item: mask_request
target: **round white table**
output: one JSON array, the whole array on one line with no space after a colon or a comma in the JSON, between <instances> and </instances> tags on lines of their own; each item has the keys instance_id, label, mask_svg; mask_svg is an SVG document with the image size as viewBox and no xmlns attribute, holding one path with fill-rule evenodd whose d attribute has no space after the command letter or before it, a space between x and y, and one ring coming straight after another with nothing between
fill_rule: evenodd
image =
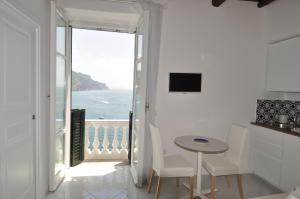
<instances>
[{"instance_id":1,"label":"round white table","mask_svg":"<svg viewBox=\"0 0 300 199\"><path fill-rule=\"evenodd\" d=\"M205 199L207 198L204 194L201 189L202 166L202 155L205 154L213 154L222 153L228 150L229 149L228 144L222 141L215 139L207 137L197 136L183 136L179 137L176 137L174 141L176 145L186 150L197 152L198 159L197 164L197 180L196 189L194 193L194 197L200 197L201 199ZM203 139L208 141L206 142L198 142L202 140L195 141L195 139Z\"/></svg>"}]
</instances>

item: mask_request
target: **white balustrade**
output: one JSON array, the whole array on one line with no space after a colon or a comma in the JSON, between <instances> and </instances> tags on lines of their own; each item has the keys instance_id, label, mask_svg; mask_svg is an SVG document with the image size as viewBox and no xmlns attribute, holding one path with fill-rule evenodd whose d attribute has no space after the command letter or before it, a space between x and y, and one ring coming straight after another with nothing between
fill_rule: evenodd
<instances>
[{"instance_id":1,"label":"white balustrade","mask_svg":"<svg viewBox=\"0 0 300 199\"><path fill-rule=\"evenodd\" d=\"M128 159L128 147L127 138L128 124L129 124L128 120L85 120L85 159L88 160L124 160Z\"/></svg>"}]
</instances>

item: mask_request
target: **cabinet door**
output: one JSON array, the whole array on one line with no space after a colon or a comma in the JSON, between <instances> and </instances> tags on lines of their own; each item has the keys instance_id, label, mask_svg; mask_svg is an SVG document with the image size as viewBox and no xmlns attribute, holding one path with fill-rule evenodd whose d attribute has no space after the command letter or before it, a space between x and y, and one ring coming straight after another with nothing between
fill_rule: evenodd
<instances>
[{"instance_id":1,"label":"cabinet door","mask_svg":"<svg viewBox=\"0 0 300 199\"><path fill-rule=\"evenodd\" d=\"M269 45L268 51L267 64L267 90L272 91L278 91L299 92L300 90L300 64L299 66L300 60L300 37L299 37Z\"/></svg>"},{"instance_id":2,"label":"cabinet door","mask_svg":"<svg viewBox=\"0 0 300 199\"><path fill-rule=\"evenodd\" d=\"M280 182L281 160L268 156L268 155L256 150L255 150L253 159L254 163L254 173L266 180L273 185L279 188Z\"/></svg>"},{"instance_id":3,"label":"cabinet door","mask_svg":"<svg viewBox=\"0 0 300 199\"><path fill-rule=\"evenodd\" d=\"M270 183L279 188L281 175L282 159L282 152L283 134L272 130L261 127L253 126L251 134L252 140L251 138L252 158L252 163L254 173L268 181Z\"/></svg>"},{"instance_id":4,"label":"cabinet door","mask_svg":"<svg viewBox=\"0 0 300 199\"><path fill-rule=\"evenodd\" d=\"M265 7L265 15L267 32L266 39L267 37L267 42L270 43L281 40L285 39L290 38L296 35L300 35L300 28L299 24L300 12L299 13L300 1L298 0L282 0L280 1L275 1L269 5Z\"/></svg>"},{"instance_id":5,"label":"cabinet door","mask_svg":"<svg viewBox=\"0 0 300 199\"><path fill-rule=\"evenodd\" d=\"M300 137L293 136L289 135L285 135L284 138L284 151L283 160L282 171L280 187L283 191L289 192L294 188L297 186L300 186L300 154L299 156L300 148Z\"/></svg>"}]
</instances>

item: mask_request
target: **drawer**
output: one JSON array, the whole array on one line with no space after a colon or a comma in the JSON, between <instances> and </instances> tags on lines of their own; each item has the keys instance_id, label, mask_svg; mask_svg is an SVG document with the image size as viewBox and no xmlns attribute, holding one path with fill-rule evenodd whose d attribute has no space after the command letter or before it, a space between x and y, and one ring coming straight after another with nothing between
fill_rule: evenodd
<instances>
[{"instance_id":1,"label":"drawer","mask_svg":"<svg viewBox=\"0 0 300 199\"><path fill-rule=\"evenodd\" d=\"M253 146L252 146L255 150L260 152L271 157L279 159L282 159L283 151L282 146L277 145L273 144L270 142L268 142L268 140L260 138L261 137L258 137L254 138Z\"/></svg>"},{"instance_id":2,"label":"drawer","mask_svg":"<svg viewBox=\"0 0 300 199\"><path fill-rule=\"evenodd\" d=\"M283 143L283 136L284 134L280 132L262 127L254 126L252 126L252 135L255 140L261 140L267 143L272 144L277 146L282 147Z\"/></svg>"}]
</instances>

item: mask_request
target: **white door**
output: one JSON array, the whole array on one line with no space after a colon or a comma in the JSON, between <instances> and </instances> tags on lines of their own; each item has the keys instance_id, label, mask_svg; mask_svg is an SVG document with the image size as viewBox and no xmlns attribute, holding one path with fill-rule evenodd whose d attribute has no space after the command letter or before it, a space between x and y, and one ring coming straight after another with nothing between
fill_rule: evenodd
<instances>
[{"instance_id":1,"label":"white door","mask_svg":"<svg viewBox=\"0 0 300 199\"><path fill-rule=\"evenodd\" d=\"M5 2L0 0L0 179L0 199L31 199L35 198L35 173L36 169L35 165L36 157L36 130L35 126L36 102L36 81L36 69L38 66L38 47L39 30L38 26L22 13Z\"/></svg>"},{"instance_id":2,"label":"white door","mask_svg":"<svg viewBox=\"0 0 300 199\"><path fill-rule=\"evenodd\" d=\"M139 25L137 28L136 38L135 55L134 79L133 94L133 111L132 130L131 169L132 174L134 181L138 186L142 186L143 181L144 157L144 142L146 123L146 104L147 72L147 66L148 62L147 58L148 50L148 32L149 16L149 12L145 11L144 15L140 21Z\"/></svg>"},{"instance_id":3,"label":"white door","mask_svg":"<svg viewBox=\"0 0 300 199\"><path fill-rule=\"evenodd\" d=\"M52 1L51 14L51 70L50 79L51 83L50 100L50 162L49 191L55 191L64 178L66 170L68 166L68 159L69 155L67 150L69 139L69 116L70 112L69 107L69 100L70 98L69 93L70 81L69 52L67 51L68 37L68 24L65 18L56 8L55 2Z\"/></svg>"}]
</instances>

